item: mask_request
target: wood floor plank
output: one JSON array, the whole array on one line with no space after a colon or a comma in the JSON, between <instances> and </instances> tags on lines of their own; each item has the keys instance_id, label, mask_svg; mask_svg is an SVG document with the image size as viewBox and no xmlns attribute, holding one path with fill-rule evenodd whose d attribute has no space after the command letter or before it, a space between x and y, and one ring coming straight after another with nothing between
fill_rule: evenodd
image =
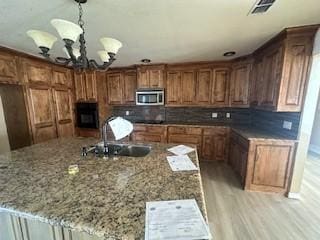
<instances>
[{"instance_id":1,"label":"wood floor plank","mask_svg":"<svg viewBox=\"0 0 320 240\"><path fill-rule=\"evenodd\" d=\"M244 240L257 239L262 240L289 239L298 240L305 239L316 240L320 239L320 158L311 155L306 163L300 200L289 199L279 194L274 194L254 192L246 192L241 189L240 181L235 175L230 167L224 163L218 162L201 162L201 172L207 207L209 223L213 236L215 240Z\"/></svg>"}]
</instances>

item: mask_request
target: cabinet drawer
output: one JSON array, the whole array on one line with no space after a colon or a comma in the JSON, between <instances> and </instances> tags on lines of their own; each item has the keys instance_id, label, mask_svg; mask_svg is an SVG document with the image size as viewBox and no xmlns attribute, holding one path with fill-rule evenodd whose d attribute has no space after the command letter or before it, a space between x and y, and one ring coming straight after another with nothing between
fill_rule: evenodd
<instances>
[{"instance_id":1,"label":"cabinet drawer","mask_svg":"<svg viewBox=\"0 0 320 240\"><path fill-rule=\"evenodd\" d=\"M143 125L134 125L134 131L139 132L147 132L147 126Z\"/></svg>"},{"instance_id":2,"label":"cabinet drawer","mask_svg":"<svg viewBox=\"0 0 320 240\"><path fill-rule=\"evenodd\" d=\"M182 134L178 134L180 135L169 135L168 138L168 142L171 143L178 143L193 144L197 145L201 144L201 136L198 137L190 135Z\"/></svg>"},{"instance_id":3,"label":"cabinet drawer","mask_svg":"<svg viewBox=\"0 0 320 240\"><path fill-rule=\"evenodd\" d=\"M228 133L228 129L223 127L214 127L210 128L204 128L203 131L203 135L226 135Z\"/></svg>"},{"instance_id":4,"label":"cabinet drawer","mask_svg":"<svg viewBox=\"0 0 320 240\"><path fill-rule=\"evenodd\" d=\"M132 139L133 141L142 142L164 142L163 140L163 136L159 134L151 134L147 133L137 132L132 134Z\"/></svg>"},{"instance_id":5,"label":"cabinet drawer","mask_svg":"<svg viewBox=\"0 0 320 240\"><path fill-rule=\"evenodd\" d=\"M160 134L164 133L165 129L165 127L159 126L148 126L147 129L148 132L151 133L162 133Z\"/></svg>"},{"instance_id":6,"label":"cabinet drawer","mask_svg":"<svg viewBox=\"0 0 320 240\"><path fill-rule=\"evenodd\" d=\"M173 127L168 127L168 132L172 134L184 134L197 135L201 135L202 131L202 129L197 127L183 127L175 126Z\"/></svg>"}]
</instances>

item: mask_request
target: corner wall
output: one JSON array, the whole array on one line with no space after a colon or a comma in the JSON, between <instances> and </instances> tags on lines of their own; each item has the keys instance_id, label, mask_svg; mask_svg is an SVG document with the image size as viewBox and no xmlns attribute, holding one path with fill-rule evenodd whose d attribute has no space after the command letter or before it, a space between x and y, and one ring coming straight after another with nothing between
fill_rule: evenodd
<instances>
[{"instance_id":1,"label":"corner wall","mask_svg":"<svg viewBox=\"0 0 320 240\"><path fill-rule=\"evenodd\" d=\"M296 155L293 170L292 178L289 192L288 197L291 198L299 198L299 194L303 178L304 168L305 162L307 158L308 152L312 131L317 105L320 86L320 28L316 35L315 39L312 59L312 63L310 73L308 85L306 91L306 96L303 110L301 116L300 127L298 136L299 144L296 151Z\"/></svg>"},{"instance_id":2,"label":"corner wall","mask_svg":"<svg viewBox=\"0 0 320 240\"><path fill-rule=\"evenodd\" d=\"M315 118L312 132L310 145L309 148L310 151L315 153L319 155L320 155L320 98L319 96L317 110L316 109L316 114Z\"/></svg>"}]
</instances>

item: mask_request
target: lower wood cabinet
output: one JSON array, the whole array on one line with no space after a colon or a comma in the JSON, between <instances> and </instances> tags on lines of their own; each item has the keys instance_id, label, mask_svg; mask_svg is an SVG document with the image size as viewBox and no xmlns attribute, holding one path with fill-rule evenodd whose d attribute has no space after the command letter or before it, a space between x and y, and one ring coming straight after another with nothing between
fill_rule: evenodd
<instances>
[{"instance_id":1,"label":"lower wood cabinet","mask_svg":"<svg viewBox=\"0 0 320 240\"><path fill-rule=\"evenodd\" d=\"M211 127L209 128L204 128L203 130L202 145L202 153L201 155L203 160L216 161L225 161L228 159L229 145L229 128L221 127Z\"/></svg>"},{"instance_id":2,"label":"lower wood cabinet","mask_svg":"<svg viewBox=\"0 0 320 240\"><path fill-rule=\"evenodd\" d=\"M135 124L133 133L131 135L131 139L132 141L141 142L157 142L166 143L167 141L167 127L165 126L153 126L139 125Z\"/></svg>"},{"instance_id":3,"label":"lower wood cabinet","mask_svg":"<svg viewBox=\"0 0 320 240\"><path fill-rule=\"evenodd\" d=\"M179 126L178 126L169 126L168 129L168 143L187 144L197 145L198 155L201 159L202 136L202 128L200 127Z\"/></svg>"},{"instance_id":4,"label":"lower wood cabinet","mask_svg":"<svg viewBox=\"0 0 320 240\"><path fill-rule=\"evenodd\" d=\"M0 240L63 240L102 240L102 238L83 232L72 231L69 229L58 226L55 226L35 220L15 216L5 212L0 212Z\"/></svg>"},{"instance_id":5,"label":"lower wood cabinet","mask_svg":"<svg viewBox=\"0 0 320 240\"><path fill-rule=\"evenodd\" d=\"M284 193L288 191L288 183L292 170L291 168L293 156L295 148L295 141L291 140L276 140L272 139L249 140L244 138L232 131L230 141L230 149L229 162L231 166L240 178L244 189L246 190L270 192L280 192Z\"/></svg>"}]
</instances>

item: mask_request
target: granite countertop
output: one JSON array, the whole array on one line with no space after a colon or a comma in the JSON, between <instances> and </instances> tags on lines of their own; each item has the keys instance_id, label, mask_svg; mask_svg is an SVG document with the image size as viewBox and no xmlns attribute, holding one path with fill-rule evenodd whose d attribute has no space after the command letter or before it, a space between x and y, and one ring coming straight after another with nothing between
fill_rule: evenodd
<instances>
[{"instance_id":1,"label":"granite countertop","mask_svg":"<svg viewBox=\"0 0 320 240\"><path fill-rule=\"evenodd\" d=\"M121 239L125 237L129 239L143 239L145 223L145 205L147 201L187 199L195 198L206 219L206 214L200 171L184 172L172 172L166 160L168 153L166 149L173 144L150 144L152 150L148 156L141 158L121 157L105 160L97 158L90 154L86 157L81 157L81 148L96 143L97 139L87 138L71 138L69 139L57 139L8 153L0 156L0 208L23 217L27 216L44 222L69 228L79 231L84 231L99 236L103 236L107 239ZM75 175L68 175L68 166L72 164L78 164L80 172ZM188 155L194 163L199 166L197 155L195 151Z\"/></svg>"},{"instance_id":2,"label":"granite countertop","mask_svg":"<svg viewBox=\"0 0 320 240\"><path fill-rule=\"evenodd\" d=\"M275 140L292 141L296 141L296 140L284 137L273 133L269 131L259 129L248 124L236 124L232 123L214 122L203 122L199 123L193 122L163 122L162 124L158 124L136 123L133 124L137 124L142 125L163 126L182 126L186 125L192 127L223 127L230 128L237 133L243 137L249 140Z\"/></svg>"}]
</instances>

